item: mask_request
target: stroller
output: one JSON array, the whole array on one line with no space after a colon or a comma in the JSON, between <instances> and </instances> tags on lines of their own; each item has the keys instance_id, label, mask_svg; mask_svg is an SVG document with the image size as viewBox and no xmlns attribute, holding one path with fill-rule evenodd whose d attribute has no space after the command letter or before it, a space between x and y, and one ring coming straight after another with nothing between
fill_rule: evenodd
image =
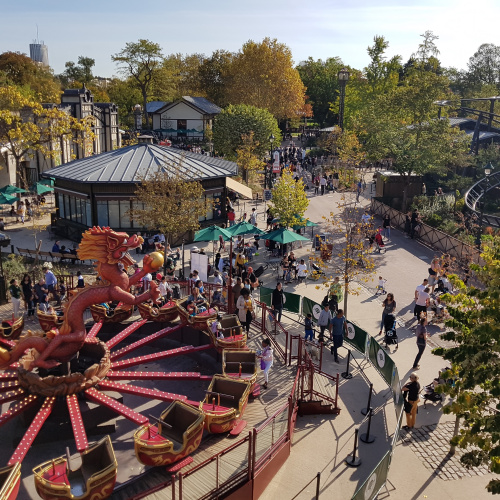
<instances>
[{"instance_id":1,"label":"stroller","mask_svg":"<svg viewBox=\"0 0 500 500\"><path fill-rule=\"evenodd\" d=\"M386 347L390 345L396 345L395 351L398 349L398 339L396 329L396 319L394 315L388 313L384 320L384 328L385 332L384 341Z\"/></svg>"},{"instance_id":2,"label":"stroller","mask_svg":"<svg viewBox=\"0 0 500 500\"><path fill-rule=\"evenodd\" d=\"M424 408L426 408L427 402L433 402L441 403L443 398L442 394L435 392L436 385L447 384L453 385L455 381L451 379L446 381L442 376L443 371L438 372L438 377L433 379L431 383L424 387L424 394L421 396L424 400ZM449 370L449 368L445 368L445 370Z\"/></svg>"}]
</instances>

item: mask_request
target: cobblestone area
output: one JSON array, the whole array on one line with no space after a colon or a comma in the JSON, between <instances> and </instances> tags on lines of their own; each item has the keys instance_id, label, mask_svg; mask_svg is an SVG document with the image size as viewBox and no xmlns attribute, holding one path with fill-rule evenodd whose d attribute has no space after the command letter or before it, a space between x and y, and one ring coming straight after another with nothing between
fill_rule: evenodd
<instances>
[{"instance_id":1,"label":"cobblestone area","mask_svg":"<svg viewBox=\"0 0 500 500\"><path fill-rule=\"evenodd\" d=\"M487 474L488 470L486 466L482 466L471 469L467 469L461 464L460 458L465 451L457 448L455 455L453 456L448 455L449 442L453 434L454 422L447 422L440 424L435 424L421 427L412 431L401 431L402 441L403 446L410 446L412 450L427 468L434 471L434 475L444 480L453 480L468 477L478 476Z\"/></svg>"}]
</instances>

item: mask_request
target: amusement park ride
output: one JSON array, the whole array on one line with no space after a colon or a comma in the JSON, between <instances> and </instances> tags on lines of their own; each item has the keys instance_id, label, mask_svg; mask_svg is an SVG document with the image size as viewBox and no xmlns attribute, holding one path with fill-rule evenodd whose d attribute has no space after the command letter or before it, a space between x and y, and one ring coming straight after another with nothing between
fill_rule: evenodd
<instances>
[{"instance_id":1,"label":"amusement park ride","mask_svg":"<svg viewBox=\"0 0 500 500\"><path fill-rule=\"evenodd\" d=\"M0 336L0 405L11 404L0 416L0 427L24 413L35 415L5 467L0 469L0 500L12 500L17 497L21 479L21 464L47 419L54 413L67 410L81 464L73 469L68 448L65 456L51 458L33 469L36 490L42 499L106 499L112 494L117 476L118 464L109 435L94 444L89 444L81 406L82 402L92 401L129 420L139 427L134 436L134 447L137 460L148 466L167 466L171 472L193 462L189 455L199 448L204 432L237 434L247 425L241 418L251 394L258 395L256 352L246 348L246 337L236 315L227 315L217 318L217 309L206 304L206 311L194 315L186 308L186 299L170 300L162 305L156 283L152 282L148 291L137 296L130 293L130 287L163 264L163 255L157 252L144 256L142 271L130 276L125 271L134 263L128 252L142 244L142 237L115 232L109 228L95 227L86 231L78 250L78 258L95 260L100 282L73 293L62 314L37 314L43 331L19 337L24 325L22 318L9 322L2 322ZM223 372L213 376L192 372L129 371L134 367L184 354L201 351L213 347L223 354ZM128 358L143 346L150 345L185 326L206 332L212 342L208 345L188 346ZM186 396L138 386L122 381L171 380L204 380L211 382L202 401L192 401ZM107 390L166 402L170 405L157 418L139 413L106 394ZM142 317L105 342L99 339L98 335L104 323L118 323L132 316L135 305ZM171 324L115 351L116 346L148 321ZM89 307L95 323L88 333L85 327L83 313ZM219 331L211 328L214 321L219 321Z\"/></svg>"}]
</instances>

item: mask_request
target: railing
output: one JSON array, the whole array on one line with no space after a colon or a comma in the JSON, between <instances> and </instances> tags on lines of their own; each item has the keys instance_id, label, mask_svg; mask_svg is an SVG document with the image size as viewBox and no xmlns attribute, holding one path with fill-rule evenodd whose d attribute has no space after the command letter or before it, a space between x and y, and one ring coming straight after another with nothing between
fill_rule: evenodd
<instances>
[{"instance_id":1,"label":"railing","mask_svg":"<svg viewBox=\"0 0 500 500\"><path fill-rule=\"evenodd\" d=\"M273 346L274 352L280 356L285 364L287 363L288 355L289 333L279 322L273 320L274 330L270 330L267 326L267 320L270 309L265 303L256 301L261 308L262 315L260 321L256 317L253 323L260 328L262 332L266 334ZM281 333L284 333L284 349L280 344L275 337Z\"/></svg>"},{"instance_id":2,"label":"railing","mask_svg":"<svg viewBox=\"0 0 500 500\"><path fill-rule=\"evenodd\" d=\"M484 177L473 185L465 194L465 200L467 208L473 212L479 217L480 213L477 209L477 202L484 197L486 190L490 191L500 185L500 172L495 172L488 176L488 178ZM500 227L500 217L493 215L483 213L482 217L485 225Z\"/></svg>"}]
</instances>

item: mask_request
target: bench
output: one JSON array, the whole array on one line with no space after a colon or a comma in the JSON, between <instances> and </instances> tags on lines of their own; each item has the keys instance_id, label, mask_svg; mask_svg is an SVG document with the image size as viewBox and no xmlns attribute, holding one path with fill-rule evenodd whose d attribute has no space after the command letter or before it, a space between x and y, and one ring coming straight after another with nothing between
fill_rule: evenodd
<instances>
[{"instance_id":1,"label":"bench","mask_svg":"<svg viewBox=\"0 0 500 500\"><path fill-rule=\"evenodd\" d=\"M73 263L77 261L78 259L79 261L78 256L75 255L70 253L65 253L49 252L53 260L54 259L60 259L58 260L62 262L62 261L66 260Z\"/></svg>"},{"instance_id":2,"label":"bench","mask_svg":"<svg viewBox=\"0 0 500 500\"><path fill-rule=\"evenodd\" d=\"M36 250L30 251L32 250L16 247L18 252L21 256L30 257L34 257L34 255L36 254ZM34 253L32 254L31 252L32 252Z\"/></svg>"}]
</instances>

